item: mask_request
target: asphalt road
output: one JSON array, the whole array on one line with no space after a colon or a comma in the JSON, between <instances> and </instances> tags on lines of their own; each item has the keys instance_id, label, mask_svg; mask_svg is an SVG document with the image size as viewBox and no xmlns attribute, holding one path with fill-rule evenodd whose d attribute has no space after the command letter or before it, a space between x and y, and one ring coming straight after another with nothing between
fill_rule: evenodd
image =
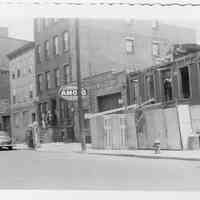
<instances>
[{"instance_id":1,"label":"asphalt road","mask_svg":"<svg viewBox=\"0 0 200 200\"><path fill-rule=\"evenodd\" d=\"M185 161L167 160L144 159L138 158L92 155L72 153L36 152L29 150L16 150L12 151L0 151L0 189L74 189L117 190L200 190L200 162Z\"/></svg>"}]
</instances>

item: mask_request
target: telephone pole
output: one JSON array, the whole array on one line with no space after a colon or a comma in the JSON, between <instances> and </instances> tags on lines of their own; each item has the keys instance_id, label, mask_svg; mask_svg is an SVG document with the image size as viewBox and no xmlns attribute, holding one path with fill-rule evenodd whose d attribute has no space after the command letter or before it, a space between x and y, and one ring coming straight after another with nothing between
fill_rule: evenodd
<instances>
[{"instance_id":1,"label":"telephone pole","mask_svg":"<svg viewBox=\"0 0 200 200\"><path fill-rule=\"evenodd\" d=\"M85 135L83 131L83 115L82 100L81 91L82 87L81 82L81 77L80 60L80 49L79 32L79 20L77 17L75 20L75 34L76 46L75 44L76 52L76 66L77 80L77 84L78 92L77 90L78 100L78 113L79 121L78 126L79 133L81 137L81 148L82 152L86 151L86 148Z\"/></svg>"}]
</instances>

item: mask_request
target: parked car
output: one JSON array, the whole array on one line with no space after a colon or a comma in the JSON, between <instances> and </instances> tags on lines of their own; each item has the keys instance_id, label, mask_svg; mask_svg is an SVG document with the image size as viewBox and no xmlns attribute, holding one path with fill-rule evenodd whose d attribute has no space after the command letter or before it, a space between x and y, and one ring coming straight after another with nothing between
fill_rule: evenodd
<instances>
[{"instance_id":1,"label":"parked car","mask_svg":"<svg viewBox=\"0 0 200 200\"><path fill-rule=\"evenodd\" d=\"M5 148L10 149L8 150L12 150L13 149L13 145L11 137L10 137L6 131L0 131L0 149Z\"/></svg>"}]
</instances>

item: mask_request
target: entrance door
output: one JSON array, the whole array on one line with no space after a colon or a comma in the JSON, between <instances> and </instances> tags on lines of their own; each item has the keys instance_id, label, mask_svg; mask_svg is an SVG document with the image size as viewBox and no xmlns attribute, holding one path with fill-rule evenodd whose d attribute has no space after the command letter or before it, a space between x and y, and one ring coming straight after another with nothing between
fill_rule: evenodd
<instances>
[{"instance_id":1,"label":"entrance door","mask_svg":"<svg viewBox=\"0 0 200 200\"><path fill-rule=\"evenodd\" d=\"M3 121L3 127L2 128L10 134L8 135L12 134L10 132L10 117L8 116L4 116L2 117Z\"/></svg>"}]
</instances>

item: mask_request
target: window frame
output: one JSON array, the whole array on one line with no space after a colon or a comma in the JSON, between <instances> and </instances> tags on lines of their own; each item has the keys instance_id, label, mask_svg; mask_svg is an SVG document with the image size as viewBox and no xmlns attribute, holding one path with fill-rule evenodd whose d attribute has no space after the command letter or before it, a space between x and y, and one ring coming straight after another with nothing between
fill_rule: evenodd
<instances>
[{"instance_id":1,"label":"window frame","mask_svg":"<svg viewBox=\"0 0 200 200\"><path fill-rule=\"evenodd\" d=\"M69 39L70 41L69 36L69 31L64 31L62 35L63 39L63 52L68 52L70 48L70 46ZM67 42L65 38L65 37L66 33L68 37L67 40ZM66 47L67 45L67 49Z\"/></svg>"},{"instance_id":2,"label":"window frame","mask_svg":"<svg viewBox=\"0 0 200 200\"><path fill-rule=\"evenodd\" d=\"M59 39L58 35L55 35L53 38L53 52L54 56L58 56L59 54ZM56 46L56 42L57 40L57 44Z\"/></svg>"},{"instance_id":3,"label":"window frame","mask_svg":"<svg viewBox=\"0 0 200 200\"><path fill-rule=\"evenodd\" d=\"M47 90L51 89L51 72L50 71L46 71L45 74L45 85ZM49 76L49 81L48 78L48 74Z\"/></svg>"},{"instance_id":4,"label":"window frame","mask_svg":"<svg viewBox=\"0 0 200 200\"><path fill-rule=\"evenodd\" d=\"M129 37L125 38L125 44L126 52L127 54L131 54L135 53L135 39L133 38L127 38ZM128 47L127 44L129 42L131 42L131 51L129 51L127 47Z\"/></svg>"},{"instance_id":5,"label":"window frame","mask_svg":"<svg viewBox=\"0 0 200 200\"><path fill-rule=\"evenodd\" d=\"M49 60L50 56L50 44L49 40L45 40L44 45L44 54L45 60ZM48 45L47 46L47 44L48 44Z\"/></svg>"},{"instance_id":6,"label":"window frame","mask_svg":"<svg viewBox=\"0 0 200 200\"><path fill-rule=\"evenodd\" d=\"M157 41L153 41L152 44L152 56L157 57L161 56L160 55L160 43ZM156 44L157 48L156 52L158 53L155 54L154 48Z\"/></svg>"},{"instance_id":7,"label":"window frame","mask_svg":"<svg viewBox=\"0 0 200 200\"><path fill-rule=\"evenodd\" d=\"M61 69L58 68L54 69L54 76L55 84L55 88L59 87L61 85L60 76L60 70ZM59 74L59 77L56 76Z\"/></svg>"}]
</instances>

